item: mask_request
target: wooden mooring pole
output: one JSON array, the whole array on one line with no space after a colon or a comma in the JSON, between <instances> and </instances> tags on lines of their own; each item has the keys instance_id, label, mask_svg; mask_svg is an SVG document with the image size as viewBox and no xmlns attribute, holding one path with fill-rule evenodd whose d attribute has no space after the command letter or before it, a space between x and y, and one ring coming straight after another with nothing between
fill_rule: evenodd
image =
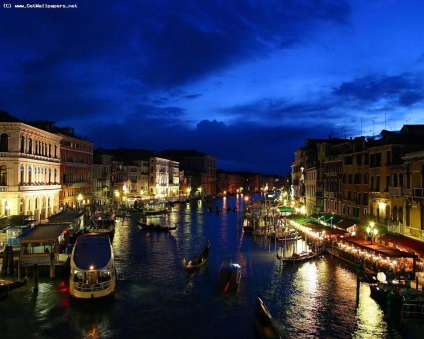
<instances>
[{"instance_id":1,"label":"wooden mooring pole","mask_svg":"<svg viewBox=\"0 0 424 339\"><path fill-rule=\"evenodd\" d=\"M39 277L38 264L34 264L33 269L33 283L34 287L33 291L36 293L38 292L39 288Z\"/></svg>"}]
</instances>

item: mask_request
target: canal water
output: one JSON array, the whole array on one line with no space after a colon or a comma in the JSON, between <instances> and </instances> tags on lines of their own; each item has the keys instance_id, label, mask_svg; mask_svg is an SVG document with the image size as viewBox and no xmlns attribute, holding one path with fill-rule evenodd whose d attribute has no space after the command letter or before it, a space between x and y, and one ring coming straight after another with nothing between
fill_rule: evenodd
<instances>
[{"instance_id":1,"label":"canal water","mask_svg":"<svg viewBox=\"0 0 424 339\"><path fill-rule=\"evenodd\" d=\"M33 282L30 276L28 287L12 291L6 300L0 302L0 338L258 338L254 325L254 309L258 296L261 296L274 318L284 338L400 338L399 333L384 321L382 309L370 298L368 284L361 282L359 303L356 299L356 275L345 264L329 256L325 256L302 264L282 266L276 258L276 249L283 244L243 233L241 213L244 202L241 197L218 198L207 203L201 201L175 206L167 217L150 217L149 222L175 224L178 228L169 232L148 231L140 229L137 223L141 215L134 214L117 224L113 245L119 280L114 298L102 300L74 300L69 297L67 279L58 275L51 280L47 274L41 275L38 294L33 291ZM240 264L242 268L241 286L237 297L216 294L215 285L220 264L226 259ZM191 274L184 270L181 263L183 258L189 258L202 250L207 239L211 242L210 254L206 265L198 271ZM217 215L214 210L217 205L223 212ZM298 246L304 246L303 241L299 240ZM213 207L211 213L208 209L209 204Z\"/></svg>"}]
</instances>

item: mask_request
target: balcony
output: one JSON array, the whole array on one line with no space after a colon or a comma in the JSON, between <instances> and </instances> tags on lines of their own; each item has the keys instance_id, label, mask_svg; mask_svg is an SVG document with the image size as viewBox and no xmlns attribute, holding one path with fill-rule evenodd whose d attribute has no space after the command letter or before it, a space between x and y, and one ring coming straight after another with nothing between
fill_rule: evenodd
<instances>
[{"instance_id":1,"label":"balcony","mask_svg":"<svg viewBox=\"0 0 424 339\"><path fill-rule=\"evenodd\" d=\"M11 155L12 157L18 155L18 157L24 158L28 158L33 159L46 161L51 162L60 163L60 159L57 157L49 157L41 155L28 153L16 153L12 152L14 153L10 153L10 157Z\"/></svg>"},{"instance_id":2,"label":"balcony","mask_svg":"<svg viewBox=\"0 0 424 339\"><path fill-rule=\"evenodd\" d=\"M324 193L324 197L334 199L335 195L335 194L334 192L326 191Z\"/></svg>"},{"instance_id":3,"label":"balcony","mask_svg":"<svg viewBox=\"0 0 424 339\"><path fill-rule=\"evenodd\" d=\"M424 188L414 188L412 189L404 189L404 195L405 197L409 197L415 199L415 200L419 199L423 199L424 197Z\"/></svg>"},{"instance_id":4,"label":"balcony","mask_svg":"<svg viewBox=\"0 0 424 339\"><path fill-rule=\"evenodd\" d=\"M46 184L44 183L30 183L32 184L26 183L24 183L19 186L19 191L23 192L32 191L36 191L45 190L43 191L50 190L61 190L61 185L57 183Z\"/></svg>"},{"instance_id":5,"label":"balcony","mask_svg":"<svg viewBox=\"0 0 424 339\"><path fill-rule=\"evenodd\" d=\"M403 187L388 187L388 193L392 196L402 196L404 194L403 189Z\"/></svg>"}]
</instances>

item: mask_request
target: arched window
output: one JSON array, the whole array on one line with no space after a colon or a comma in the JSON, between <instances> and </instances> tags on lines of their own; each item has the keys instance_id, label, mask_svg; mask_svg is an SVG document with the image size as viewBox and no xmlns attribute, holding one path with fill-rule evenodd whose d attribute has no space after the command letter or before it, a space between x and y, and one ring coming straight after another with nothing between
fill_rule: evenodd
<instances>
[{"instance_id":1,"label":"arched window","mask_svg":"<svg viewBox=\"0 0 424 339\"><path fill-rule=\"evenodd\" d=\"M401 205L398 210L398 218L399 222L403 223L403 219L404 217L403 212L403 208Z\"/></svg>"},{"instance_id":2,"label":"arched window","mask_svg":"<svg viewBox=\"0 0 424 339\"><path fill-rule=\"evenodd\" d=\"M24 183L24 167L25 166L21 165L20 170L20 184L23 185Z\"/></svg>"},{"instance_id":3,"label":"arched window","mask_svg":"<svg viewBox=\"0 0 424 339\"><path fill-rule=\"evenodd\" d=\"M8 152L8 135L6 133L2 133L0 137L0 152Z\"/></svg>"},{"instance_id":4,"label":"arched window","mask_svg":"<svg viewBox=\"0 0 424 339\"><path fill-rule=\"evenodd\" d=\"M48 183L51 183L51 170L49 167L48 174Z\"/></svg>"},{"instance_id":5,"label":"arched window","mask_svg":"<svg viewBox=\"0 0 424 339\"><path fill-rule=\"evenodd\" d=\"M398 187L398 174L396 173L394 173L393 178L393 185L394 187Z\"/></svg>"},{"instance_id":6,"label":"arched window","mask_svg":"<svg viewBox=\"0 0 424 339\"><path fill-rule=\"evenodd\" d=\"M31 138L29 139L28 148L28 154L32 154L32 152L33 142Z\"/></svg>"},{"instance_id":7,"label":"arched window","mask_svg":"<svg viewBox=\"0 0 424 339\"><path fill-rule=\"evenodd\" d=\"M56 179L57 175L57 171L55 168L54 173L54 183L57 183Z\"/></svg>"},{"instance_id":8,"label":"arched window","mask_svg":"<svg viewBox=\"0 0 424 339\"><path fill-rule=\"evenodd\" d=\"M31 166L29 166L28 171L28 183L31 184L32 182L32 170Z\"/></svg>"},{"instance_id":9,"label":"arched window","mask_svg":"<svg viewBox=\"0 0 424 339\"><path fill-rule=\"evenodd\" d=\"M357 171L356 170L354 182L356 184L361 184L361 176L359 172Z\"/></svg>"},{"instance_id":10,"label":"arched window","mask_svg":"<svg viewBox=\"0 0 424 339\"><path fill-rule=\"evenodd\" d=\"M7 167L3 165L4 166L0 166L0 186L7 186Z\"/></svg>"},{"instance_id":11,"label":"arched window","mask_svg":"<svg viewBox=\"0 0 424 339\"><path fill-rule=\"evenodd\" d=\"M400 173L399 176L399 185L400 187L404 187L404 180L403 173Z\"/></svg>"},{"instance_id":12,"label":"arched window","mask_svg":"<svg viewBox=\"0 0 424 339\"><path fill-rule=\"evenodd\" d=\"M393 211L392 220L397 221L398 219L398 209L396 205L393 206Z\"/></svg>"},{"instance_id":13,"label":"arched window","mask_svg":"<svg viewBox=\"0 0 424 339\"><path fill-rule=\"evenodd\" d=\"M21 140L20 151L22 153L24 153L25 149L25 140L24 136L21 136Z\"/></svg>"}]
</instances>

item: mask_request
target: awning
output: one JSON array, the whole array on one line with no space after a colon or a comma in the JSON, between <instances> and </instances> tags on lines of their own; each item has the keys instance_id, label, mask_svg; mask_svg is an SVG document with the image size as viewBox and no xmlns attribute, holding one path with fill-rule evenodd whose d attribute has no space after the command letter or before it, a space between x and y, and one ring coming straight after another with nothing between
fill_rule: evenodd
<instances>
[{"instance_id":1,"label":"awning","mask_svg":"<svg viewBox=\"0 0 424 339\"><path fill-rule=\"evenodd\" d=\"M50 224L40 224L33 227L18 236L20 243L37 242L52 242L57 241L59 236L70 226L70 223L66 223L54 224L48 223Z\"/></svg>"},{"instance_id":2,"label":"awning","mask_svg":"<svg viewBox=\"0 0 424 339\"><path fill-rule=\"evenodd\" d=\"M421 258L424 258L424 242L417 240L398 234L391 233L387 233L377 237L379 241L383 241L387 243L391 243L395 245L397 249L410 252L415 253Z\"/></svg>"},{"instance_id":3,"label":"awning","mask_svg":"<svg viewBox=\"0 0 424 339\"><path fill-rule=\"evenodd\" d=\"M334 225L343 220L343 217L335 214L327 213L319 213L318 219L322 222L326 222L325 223Z\"/></svg>"},{"instance_id":4,"label":"awning","mask_svg":"<svg viewBox=\"0 0 424 339\"><path fill-rule=\"evenodd\" d=\"M362 238L354 237L348 237L343 239L343 241L359 246L359 247L374 251L382 255L385 255L392 258L415 258L418 256L410 252L401 251L397 249L392 247L380 245L374 241L372 245L369 241ZM381 239L381 237L378 238Z\"/></svg>"},{"instance_id":5,"label":"awning","mask_svg":"<svg viewBox=\"0 0 424 339\"><path fill-rule=\"evenodd\" d=\"M294 209L292 207L288 206L277 206L277 207L281 213L293 213L294 211Z\"/></svg>"},{"instance_id":6,"label":"awning","mask_svg":"<svg viewBox=\"0 0 424 339\"><path fill-rule=\"evenodd\" d=\"M355 226L359 226L359 222L347 219L343 219L338 222L334 224L334 223L332 224L336 227L347 230L349 228Z\"/></svg>"},{"instance_id":7,"label":"awning","mask_svg":"<svg viewBox=\"0 0 424 339\"><path fill-rule=\"evenodd\" d=\"M57 223L72 222L78 219L87 212L86 211L86 210L81 211L73 210L65 210L51 216L48 218L49 222L53 223Z\"/></svg>"}]
</instances>

